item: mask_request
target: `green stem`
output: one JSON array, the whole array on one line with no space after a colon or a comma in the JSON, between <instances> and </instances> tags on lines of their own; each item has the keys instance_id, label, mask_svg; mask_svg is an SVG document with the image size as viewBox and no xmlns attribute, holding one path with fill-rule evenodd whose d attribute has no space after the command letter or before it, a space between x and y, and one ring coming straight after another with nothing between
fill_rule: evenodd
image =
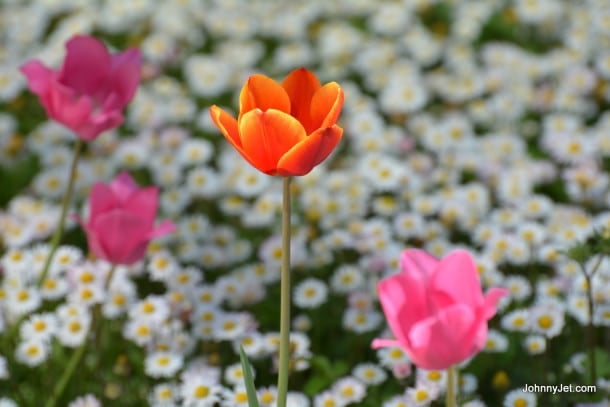
<instances>
[{"instance_id":1,"label":"green stem","mask_svg":"<svg viewBox=\"0 0 610 407\"><path fill-rule=\"evenodd\" d=\"M588 342L589 373L590 377L590 384L595 385L596 383L596 372L595 349L595 330L593 322L594 316L594 303L592 286L592 282L590 277L585 274L585 276L587 287L587 291L588 309L589 317L587 330Z\"/></svg>"},{"instance_id":2,"label":"green stem","mask_svg":"<svg viewBox=\"0 0 610 407\"><path fill-rule=\"evenodd\" d=\"M72 355L65 370L64 370L62 375L60 379L54 387L50 397L45 404L45 407L55 407L58 401L62 395L72 376L76 368L84 355L87 345L88 336L89 330L82 343L78 348Z\"/></svg>"},{"instance_id":3,"label":"green stem","mask_svg":"<svg viewBox=\"0 0 610 407\"><path fill-rule=\"evenodd\" d=\"M70 170L69 179L66 191L62 199L62 206L58 226L55 230L50 243L50 250L45 260L41 274L38 281L39 288L44 282L48 274L51 262L59 245L64 229L64 225L76 177L76 169L83 143L81 139L77 139L73 149L73 157ZM18 333L20 327L23 322L29 315L25 314L19 317L12 326L9 331L9 337L14 338Z\"/></svg>"},{"instance_id":4,"label":"green stem","mask_svg":"<svg viewBox=\"0 0 610 407\"><path fill-rule=\"evenodd\" d=\"M596 376L595 346L596 346L595 329L593 321L594 317L594 303L592 281L594 276L598 269L604 256L599 254L597 260L588 274L584 264L581 264L581 269L585 279L587 287L587 292L588 312L589 316L587 329L588 343L589 374L590 378L590 384L595 385L597 380Z\"/></svg>"},{"instance_id":5,"label":"green stem","mask_svg":"<svg viewBox=\"0 0 610 407\"><path fill-rule=\"evenodd\" d=\"M290 308L291 302L290 297L291 293L290 280L290 258L291 222L290 217L291 213L290 194L290 177L283 177L283 184L282 225L282 252L281 275L281 296L279 361L277 393L277 407L286 407L286 402L288 387L290 340Z\"/></svg>"},{"instance_id":6,"label":"green stem","mask_svg":"<svg viewBox=\"0 0 610 407\"><path fill-rule=\"evenodd\" d=\"M62 204L59 222L57 227L53 235L50 243L51 247L43 267L42 272L38 281L38 286L41 286L45 280L47 276L51 262L62 238L65 224L65 220L70 202L73 189L76 178L77 167L83 143L81 139L77 139L73 151L73 157L70 170L69 179L66 191L62 199Z\"/></svg>"},{"instance_id":7,"label":"green stem","mask_svg":"<svg viewBox=\"0 0 610 407\"><path fill-rule=\"evenodd\" d=\"M458 376L457 367L454 365L448 368L447 375L446 404L445 402L446 407L457 407L457 390Z\"/></svg>"},{"instance_id":8,"label":"green stem","mask_svg":"<svg viewBox=\"0 0 610 407\"><path fill-rule=\"evenodd\" d=\"M100 334L99 329L101 325L102 318L101 311L101 304L96 304L93 311L93 318L82 343L77 350L73 353L65 370L54 388L50 398L46 402L45 407L55 407L59 399L62 395L74 372L84 355L86 349L89 336L94 328L96 332L96 341L100 350L99 343ZM104 285L104 289L107 291L116 269L116 265L112 265Z\"/></svg>"},{"instance_id":9,"label":"green stem","mask_svg":"<svg viewBox=\"0 0 610 407\"><path fill-rule=\"evenodd\" d=\"M94 338L95 349L102 350L106 348L107 336L103 329L104 321L102 313L102 304L96 304L93 310L93 317L92 324L95 333ZM109 294L108 289L115 272L117 265L113 264L110 269L104 284L104 294L107 298ZM96 367L95 372L98 373L102 371L102 362L103 356L99 352L96 356Z\"/></svg>"},{"instance_id":10,"label":"green stem","mask_svg":"<svg viewBox=\"0 0 610 407\"><path fill-rule=\"evenodd\" d=\"M117 265L113 264L107 276L107 278L104 285L104 291L106 295L108 294L108 290L112 279L115 273L115 271L117 267Z\"/></svg>"}]
</instances>

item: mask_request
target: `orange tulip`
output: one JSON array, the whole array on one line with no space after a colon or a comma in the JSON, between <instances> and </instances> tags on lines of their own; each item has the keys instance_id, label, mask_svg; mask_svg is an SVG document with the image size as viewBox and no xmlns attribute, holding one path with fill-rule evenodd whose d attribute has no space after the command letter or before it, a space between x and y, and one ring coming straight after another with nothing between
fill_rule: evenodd
<instances>
[{"instance_id":1,"label":"orange tulip","mask_svg":"<svg viewBox=\"0 0 610 407\"><path fill-rule=\"evenodd\" d=\"M215 105L210 108L211 118L225 137L252 166L269 175L291 176L305 175L327 158L342 138L343 129L336 124L343 105L344 97L343 91L337 83L331 82L322 86L314 74L306 69L301 68L293 71L280 84L263 75L257 74L250 76L240 92L240 110L237 120L228 113Z\"/></svg>"}]
</instances>

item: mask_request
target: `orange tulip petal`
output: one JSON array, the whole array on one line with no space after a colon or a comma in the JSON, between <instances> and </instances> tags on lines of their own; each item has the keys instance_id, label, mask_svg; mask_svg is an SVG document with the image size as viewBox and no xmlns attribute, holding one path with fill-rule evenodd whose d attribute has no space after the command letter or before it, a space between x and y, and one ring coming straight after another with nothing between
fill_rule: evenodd
<instances>
[{"instance_id":1,"label":"orange tulip petal","mask_svg":"<svg viewBox=\"0 0 610 407\"><path fill-rule=\"evenodd\" d=\"M240 93L240 117L246 113L257 108L263 111L270 109L276 109L286 113L290 113L290 100L286 92L283 87L269 77L260 74L250 76Z\"/></svg>"},{"instance_id":2,"label":"orange tulip petal","mask_svg":"<svg viewBox=\"0 0 610 407\"><path fill-rule=\"evenodd\" d=\"M280 158L302 140L306 138L306 133L301 123L288 114L274 109L263 111L257 109L244 114L239 121L239 128L241 140L244 149L252 160L256 168L270 175L275 175L277 165Z\"/></svg>"},{"instance_id":3,"label":"orange tulip petal","mask_svg":"<svg viewBox=\"0 0 610 407\"><path fill-rule=\"evenodd\" d=\"M344 100L344 94L339 85L335 82L330 82L321 87L313 96L311 104L311 114L312 122L317 124L316 128L324 128L333 126L337 121L342 109Z\"/></svg>"},{"instance_id":4,"label":"orange tulip petal","mask_svg":"<svg viewBox=\"0 0 610 407\"><path fill-rule=\"evenodd\" d=\"M237 122L235 118L225 111L214 104L209 110L211 118L215 125L220 129L222 133L227 139L230 143L237 147L241 148L241 142L239 136Z\"/></svg>"},{"instance_id":5,"label":"orange tulip petal","mask_svg":"<svg viewBox=\"0 0 610 407\"><path fill-rule=\"evenodd\" d=\"M297 144L280 159L277 165L277 174L285 176L298 176L307 174L317 165L327 158L337 145L342 137L343 129L335 125L334 126L317 130Z\"/></svg>"},{"instance_id":6,"label":"orange tulip petal","mask_svg":"<svg viewBox=\"0 0 610 407\"><path fill-rule=\"evenodd\" d=\"M282 82L282 86L286 91L290 99L291 105L291 115L301 122L308 134L320 127L315 125L312 121L310 110L312 99L317 90L321 87L320 82L314 74L305 68L299 68L291 72Z\"/></svg>"},{"instance_id":7,"label":"orange tulip petal","mask_svg":"<svg viewBox=\"0 0 610 407\"><path fill-rule=\"evenodd\" d=\"M252 165L256 168L256 165L243 148L242 145L238 130L238 124L235 118L217 106L214 105L210 107L210 115L214 123L220 130L223 135L244 158Z\"/></svg>"}]
</instances>

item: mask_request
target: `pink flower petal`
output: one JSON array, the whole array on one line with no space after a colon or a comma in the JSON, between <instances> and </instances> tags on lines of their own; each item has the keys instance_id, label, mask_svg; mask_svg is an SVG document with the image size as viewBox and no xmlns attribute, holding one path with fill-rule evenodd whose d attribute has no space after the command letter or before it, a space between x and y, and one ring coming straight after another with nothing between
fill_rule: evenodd
<instances>
[{"instance_id":1,"label":"pink flower petal","mask_svg":"<svg viewBox=\"0 0 610 407\"><path fill-rule=\"evenodd\" d=\"M89 219L94 220L101 214L105 213L118 207L119 203L110 187L103 183L99 182L94 184L91 190L89 200Z\"/></svg>"},{"instance_id":2,"label":"pink flower petal","mask_svg":"<svg viewBox=\"0 0 610 407\"><path fill-rule=\"evenodd\" d=\"M110 85L110 96L105 100L104 109L111 110L122 110L134 96L140 81L141 73L141 66L142 60L140 51L135 48L131 48L123 52L112 56L112 64L109 81Z\"/></svg>"},{"instance_id":3,"label":"pink flower petal","mask_svg":"<svg viewBox=\"0 0 610 407\"><path fill-rule=\"evenodd\" d=\"M20 70L27 78L29 89L34 93L40 96L44 94L48 91L51 81L53 80L54 72L45 66L38 60L33 60L21 66Z\"/></svg>"},{"instance_id":4,"label":"pink flower petal","mask_svg":"<svg viewBox=\"0 0 610 407\"><path fill-rule=\"evenodd\" d=\"M440 262L439 260L425 251L420 249L407 249L402 254L400 260L401 270L410 274L416 279L422 280L422 282L430 278L433 273Z\"/></svg>"},{"instance_id":5,"label":"pink flower petal","mask_svg":"<svg viewBox=\"0 0 610 407\"><path fill-rule=\"evenodd\" d=\"M92 101L88 98L83 96L79 96L71 89L56 82L53 82L45 95L41 96L41 102L45 108L50 117L74 131L80 136L81 129L87 122L92 111L93 107Z\"/></svg>"},{"instance_id":6,"label":"pink flower petal","mask_svg":"<svg viewBox=\"0 0 610 407\"><path fill-rule=\"evenodd\" d=\"M509 294L509 290L505 288L492 288L487 291L484 300L484 318L487 320L491 319L496 313L498 301L504 296Z\"/></svg>"},{"instance_id":7,"label":"pink flower petal","mask_svg":"<svg viewBox=\"0 0 610 407\"><path fill-rule=\"evenodd\" d=\"M143 257L148 243L147 237L150 232L150 226L146 220L134 214L121 209L117 209L100 215L89 225L89 231L94 234L99 242L101 250L105 255L105 259L114 264L131 264Z\"/></svg>"},{"instance_id":8,"label":"pink flower petal","mask_svg":"<svg viewBox=\"0 0 610 407\"><path fill-rule=\"evenodd\" d=\"M462 304L457 304L440 311L436 316L421 321L414 325L409 334L410 347L406 349L416 365L425 369L445 369L468 358L472 354L475 336L472 328L476 317L470 308ZM409 312L405 309L403 313Z\"/></svg>"},{"instance_id":9,"label":"pink flower petal","mask_svg":"<svg viewBox=\"0 0 610 407\"><path fill-rule=\"evenodd\" d=\"M127 201L131 196L134 192L138 190L138 186L135 181L129 173L123 171L116 177L112 180L109 186L111 188L112 192L119 201L123 203Z\"/></svg>"},{"instance_id":10,"label":"pink flower petal","mask_svg":"<svg viewBox=\"0 0 610 407\"><path fill-rule=\"evenodd\" d=\"M389 326L399 342L406 344L408 340L406 334L408 331L411 321L401 320L399 317L400 311L406 307L406 300L404 278L402 275L395 275L381 281L378 285L379 298Z\"/></svg>"},{"instance_id":11,"label":"pink flower petal","mask_svg":"<svg viewBox=\"0 0 610 407\"><path fill-rule=\"evenodd\" d=\"M166 220L165 220L158 225L148 236L150 240L170 234L176 231L176 226L172 221Z\"/></svg>"},{"instance_id":12,"label":"pink flower petal","mask_svg":"<svg viewBox=\"0 0 610 407\"><path fill-rule=\"evenodd\" d=\"M465 304L473 309L483 306L483 298L476 265L470 253L464 250L455 250L442 259L436 271L431 279L431 295L437 307L443 308L447 305L457 302Z\"/></svg>"},{"instance_id":13,"label":"pink flower petal","mask_svg":"<svg viewBox=\"0 0 610 407\"><path fill-rule=\"evenodd\" d=\"M107 87L111 66L111 57L103 43L93 37L87 36L75 36L68 41L66 45L67 53L61 70L59 76L59 81L63 84L82 94L95 97Z\"/></svg>"},{"instance_id":14,"label":"pink flower petal","mask_svg":"<svg viewBox=\"0 0 610 407\"><path fill-rule=\"evenodd\" d=\"M137 214L142 218L150 222L151 229L154 224L154 220L156 215L158 202L158 187L147 187L135 191L130 195L127 198L123 203L123 208L132 213Z\"/></svg>"},{"instance_id":15,"label":"pink flower petal","mask_svg":"<svg viewBox=\"0 0 610 407\"><path fill-rule=\"evenodd\" d=\"M397 340L387 339L377 338L372 341L371 347L374 349L377 349L385 347L398 347L402 348L402 344L398 341Z\"/></svg>"}]
</instances>

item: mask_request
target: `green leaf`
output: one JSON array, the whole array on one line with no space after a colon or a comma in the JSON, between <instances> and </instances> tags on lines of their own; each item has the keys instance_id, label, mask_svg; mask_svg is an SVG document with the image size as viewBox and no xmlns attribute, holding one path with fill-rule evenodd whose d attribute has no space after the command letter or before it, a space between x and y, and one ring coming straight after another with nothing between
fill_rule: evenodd
<instances>
[{"instance_id":1,"label":"green leaf","mask_svg":"<svg viewBox=\"0 0 610 407\"><path fill-rule=\"evenodd\" d=\"M565 252L568 257L578 263L583 264L590 258L593 254L590 247L586 243L580 242L572 246Z\"/></svg>"},{"instance_id":2,"label":"green leaf","mask_svg":"<svg viewBox=\"0 0 610 407\"><path fill-rule=\"evenodd\" d=\"M333 382L330 380L321 376L312 376L305 384L303 390L306 395L312 397L320 393Z\"/></svg>"},{"instance_id":3,"label":"green leaf","mask_svg":"<svg viewBox=\"0 0 610 407\"><path fill-rule=\"evenodd\" d=\"M246 388L248 399L248 403L249 407L259 407L257 396L250 364L244 351L242 346L240 346L240 359L244 376L244 380Z\"/></svg>"},{"instance_id":4,"label":"green leaf","mask_svg":"<svg viewBox=\"0 0 610 407\"><path fill-rule=\"evenodd\" d=\"M342 360L338 361L332 365L332 369L333 377L336 379L342 376L346 375L350 368L347 362L346 362Z\"/></svg>"},{"instance_id":5,"label":"green leaf","mask_svg":"<svg viewBox=\"0 0 610 407\"><path fill-rule=\"evenodd\" d=\"M329 359L323 356L318 355L311 357L310 362L314 375L307 382L304 387L304 391L308 396L313 396L319 393L324 389L331 385L335 380L344 375L349 371L349 365L344 361L339 361L332 363Z\"/></svg>"},{"instance_id":6,"label":"green leaf","mask_svg":"<svg viewBox=\"0 0 610 407\"><path fill-rule=\"evenodd\" d=\"M610 377L610 354L605 350L601 348L595 348L594 353L595 362L596 368L596 373L597 377L601 377L606 378ZM585 370L587 375L589 371L589 361L587 357L584 361Z\"/></svg>"},{"instance_id":7,"label":"green leaf","mask_svg":"<svg viewBox=\"0 0 610 407\"><path fill-rule=\"evenodd\" d=\"M318 374L331 379L334 377L333 368L330 362L327 357L316 355L311 358L310 362L313 368Z\"/></svg>"}]
</instances>

